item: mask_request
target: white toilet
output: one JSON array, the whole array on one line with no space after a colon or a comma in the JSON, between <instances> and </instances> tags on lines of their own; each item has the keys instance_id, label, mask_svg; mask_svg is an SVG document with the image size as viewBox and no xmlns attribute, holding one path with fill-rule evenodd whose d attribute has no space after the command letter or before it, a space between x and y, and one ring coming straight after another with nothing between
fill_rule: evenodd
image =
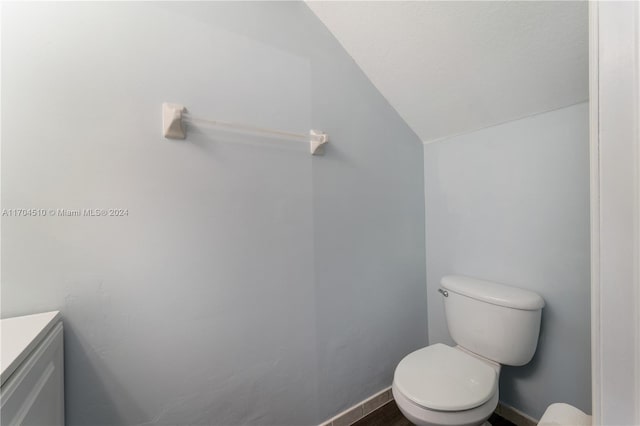
<instances>
[{"instance_id":1,"label":"white toilet","mask_svg":"<svg viewBox=\"0 0 640 426\"><path fill-rule=\"evenodd\" d=\"M541 316L544 300L536 293L511 286L460 276L446 276L441 280L442 288L438 290L443 296L447 326L451 336L458 346L453 347L442 344L434 344L411 353L401 360L395 371L392 391L397 404L404 415L416 425L476 426L486 421L496 408L499 400L498 381L501 365L521 366L528 363L534 355L538 340Z\"/></svg>"}]
</instances>

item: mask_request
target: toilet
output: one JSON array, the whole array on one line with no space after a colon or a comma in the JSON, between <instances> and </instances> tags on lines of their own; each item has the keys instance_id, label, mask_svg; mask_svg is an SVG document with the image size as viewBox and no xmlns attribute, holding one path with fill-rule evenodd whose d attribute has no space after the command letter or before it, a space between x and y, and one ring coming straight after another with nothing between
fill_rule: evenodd
<instances>
[{"instance_id":1,"label":"toilet","mask_svg":"<svg viewBox=\"0 0 640 426\"><path fill-rule=\"evenodd\" d=\"M536 350L544 301L537 293L515 287L463 276L444 276L439 291L443 298L446 322L450 335L457 346L453 347L439 343L414 351L401 360L395 370L392 390L396 403L403 414L416 425L478 426L484 423L497 407L499 396L498 382L501 365L520 366L527 364L532 358Z\"/></svg>"}]
</instances>

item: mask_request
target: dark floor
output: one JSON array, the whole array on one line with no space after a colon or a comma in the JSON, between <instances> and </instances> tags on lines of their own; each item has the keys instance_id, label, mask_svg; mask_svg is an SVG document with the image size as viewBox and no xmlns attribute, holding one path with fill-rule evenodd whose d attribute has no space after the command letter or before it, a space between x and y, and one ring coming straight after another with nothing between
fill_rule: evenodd
<instances>
[{"instance_id":1,"label":"dark floor","mask_svg":"<svg viewBox=\"0 0 640 426\"><path fill-rule=\"evenodd\" d=\"M395 402L391 401L375 411L371 413L352 425L353 426L413 426L413 424L406 419L399 410ZM515 426L512 422L494 414L488 420L492 426Z\"/></svg>"}]
</instances>

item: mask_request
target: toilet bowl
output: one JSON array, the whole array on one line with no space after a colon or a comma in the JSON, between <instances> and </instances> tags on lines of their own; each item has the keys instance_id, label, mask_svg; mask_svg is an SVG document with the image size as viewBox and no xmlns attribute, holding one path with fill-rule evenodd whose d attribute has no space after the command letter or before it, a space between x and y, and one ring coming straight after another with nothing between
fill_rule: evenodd
<instances>
[{"instance_id":1,"label":"toilet bowl","mask_svg":"<svg viewBox=\"0 0 640 426\"><path fill-rule=\"evenodd\" d=\"M447 276L442 279L442 288L438 290L443 295L447 326L452 337L458 346L454 347L439 343L414 351L403 358L396 368L392 388L393 395L400 410L410 421L419 426L477 426L483 424L491 415L497 406L499 398L498 380L502 364L518 366L528 363L535 352L538 339L543 299L534 292L514 287L462 276Z\"/></svg>"},{"instance_id":2,"label":"toilet bowl","mask_svg":"<svg viewBox=\"0 0 640 426\"><path fill-rule=\"evenodd\" d=\"M447 412L428 409L417 405L408 400L402 393L399 393L395 387L392 388L395 401L403 415L414 424L422 426L431 425L470 426L483 424L491 415L495 410L498 404L499 398L497 391L490 400L478 407L468 410L456 412Z\"/></svg>"},{"instance_id":3,"label":"toilet bowl","mask_svg":"<svg viewBox=\"0 0 640 426\"><path fill-rule=\"evenodd\" d=\"M402 360L396 369L392 389L394 398L403 414L414 423L420 425L479 425L489 418L498 404L498 381L500 365L480 358L469 353L458 347L452 347L442 344L437 344L412 352ZM430 386L423 386L428 382Z\"/></svg>"}]
</instances>

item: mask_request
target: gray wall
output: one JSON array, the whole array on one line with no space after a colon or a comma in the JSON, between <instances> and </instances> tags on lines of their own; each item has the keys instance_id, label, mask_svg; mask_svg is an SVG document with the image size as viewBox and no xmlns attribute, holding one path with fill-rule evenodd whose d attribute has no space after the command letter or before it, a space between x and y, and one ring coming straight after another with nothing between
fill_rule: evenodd
<instances>
[{"instance_id":1,"label":"gray wall","mask_svg":"<svg viewBox=\"0 0 640 426\"><path fill-rule=\"evenodd\" d=\"M3 4L2 25L2 208L125 208L127 217L4 217L2 221L2 317L59 309L65 318L67 420L70 425L119 424L313 425L390 384L395 365L408 352L426 344L423 166L420 142L303 3L93 3ZM327 131L332 139L324 157L310 157L307 144L192 128L187 141L167 141L160 134L160 104L164 101L182 102L196 115L304 132L313 127Z\"/></svg>"},{"instance_id":2,"label":"gray wall","mask_svg":"<svg viewBox=\"0 0 640 426\"><path fill-rule=\"evenodd\" d=\"M451 138L441 142L425 145L426 246L429 328L429 343L442 342L453 343L447 332L441 299L437 292L441 277L448 274L461 274L496 281L534 290L543 296L546 302L537 352L531 363L523 367L505 367L501 373L500 388L501 400L536 418L540 417L550 402L566 402L590 413L590 324L588 103L577 105Z\"/></svg>"}]
</instances>

